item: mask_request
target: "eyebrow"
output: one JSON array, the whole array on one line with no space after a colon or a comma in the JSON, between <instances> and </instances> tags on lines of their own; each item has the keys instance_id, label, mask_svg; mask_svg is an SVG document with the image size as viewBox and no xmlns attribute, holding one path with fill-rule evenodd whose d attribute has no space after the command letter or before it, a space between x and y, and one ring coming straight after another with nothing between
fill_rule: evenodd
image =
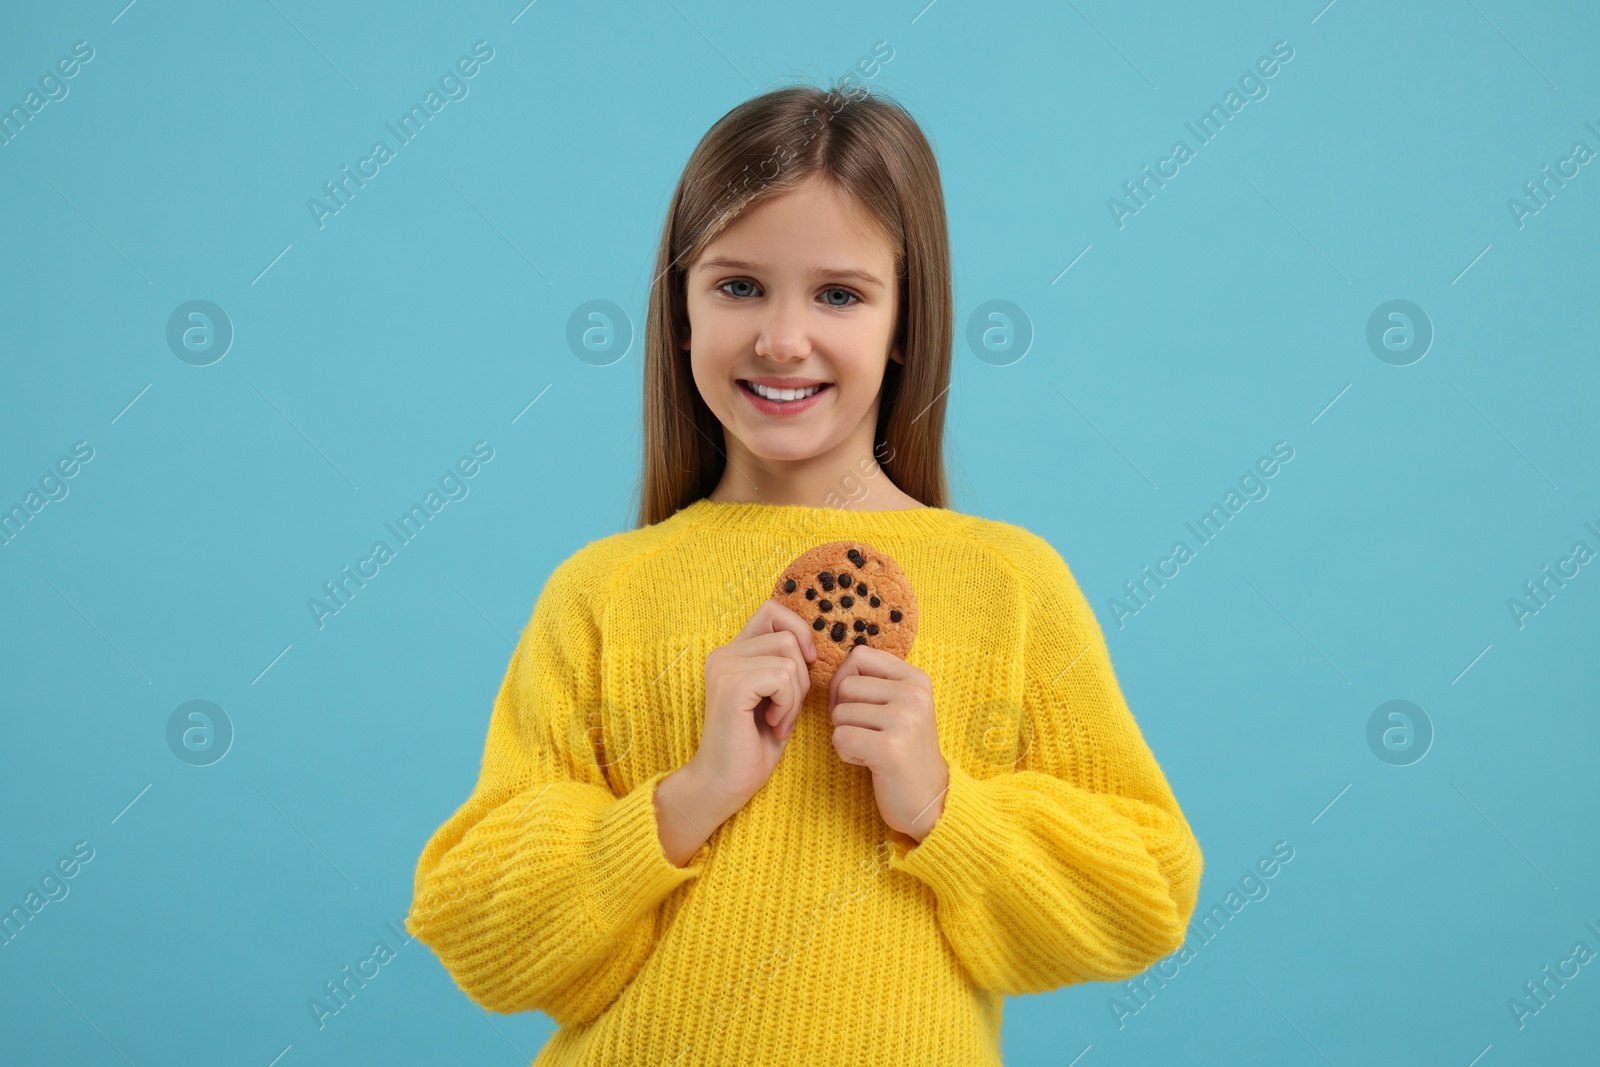
<instances>
[{"instance_id":1,"label":"eyebrow","mask_svg":"<svg viewBox=\"0 0 1600 1067\"><path fill-rule=\"evenodd\" d=\"M825 277L848 278L856 280L866 285L881 289L885 287L876 275L863 269L838 267L820 267L813 271L813 277L820 279ZM697 272L719 269L729 269L757 273L763 268L758 265L726 257L718 257L698 264L693 270Z\"/></svg>"}]
</instances>

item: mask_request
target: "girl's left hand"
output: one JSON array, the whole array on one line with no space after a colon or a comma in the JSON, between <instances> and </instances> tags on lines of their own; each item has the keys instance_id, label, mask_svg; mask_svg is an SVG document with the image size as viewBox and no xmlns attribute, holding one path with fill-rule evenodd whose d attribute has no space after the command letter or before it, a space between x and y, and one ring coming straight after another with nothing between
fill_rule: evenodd
<instances>
[{"instance_id":1,"label":"girl's left hand","mask_svg":"<svg viewBox=\"0 0 1600 1067\"><path fill-rule=\"evenodd\" d=\"M874 790L880 814L888 826L921 842L942 814L944 795L949 786L948 767L939 747L931 680L925 672L889 652L863 644L854 646L831 678L829 694L833 746L845 762L866 766L872 771Z\"/></svg>"}]
</instances>

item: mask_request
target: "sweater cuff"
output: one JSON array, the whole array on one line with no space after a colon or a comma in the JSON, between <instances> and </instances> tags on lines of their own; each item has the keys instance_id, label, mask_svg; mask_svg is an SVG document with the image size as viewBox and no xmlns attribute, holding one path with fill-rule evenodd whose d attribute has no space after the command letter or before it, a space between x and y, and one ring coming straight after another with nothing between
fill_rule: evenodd
<instances>
[{"instance_id":1,"label":"sweater cuff","mask_svg":"<svg viewBox=\"0 0 1600 1067\"><path fill-rule=\"evenodd\" d=\"M633 790L607 807L598 820L591 849L590 862L596 892L592 899L595 919L606 927L615 929L630 926L680 886L700 874L711 847L709 840L697 850L684 868L677 867L666 856L660 841L654 798L656 787L671 771L663 771L637 784Z\"/></svg>"},{"instance_id":2,"label":"sweater cuff","mask_svg":"<svg viewBox=\"0 0 1600 1067\"><path fill-rule=\"evenodd\" d=\"M981 898L1008 867L1006 848L1008 814L981 782L953 760L947 760L949 784L940 818L919 843L906 835L893 835L896 846L888 868L903 871L928 884L938 896L953 899Z\"/></svg>"}]
</instances>

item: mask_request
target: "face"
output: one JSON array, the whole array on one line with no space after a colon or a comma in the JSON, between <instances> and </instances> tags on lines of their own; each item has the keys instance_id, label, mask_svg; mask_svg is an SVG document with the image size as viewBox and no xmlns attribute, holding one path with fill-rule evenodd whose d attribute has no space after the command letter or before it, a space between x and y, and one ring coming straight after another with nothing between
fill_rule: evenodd
<instances>
[{"instance_id":1,"label":"face","mask_svg":"<svg viewBox=\"0 0 1600 1067\"><path fill-rule=\"evenodd\" d=\"M709 245L687 275L690 362L697 389L725 430L730 465L757 475L802 477L801 466L843 466L871 454L884 372L890 358L903 363L903 354L891 345L899 311L894 251L876 224L856 203L824 182L814 180L753 207ZM770 386L771 400L756 395L755 386Z\"/></svg>"}]
</instances>

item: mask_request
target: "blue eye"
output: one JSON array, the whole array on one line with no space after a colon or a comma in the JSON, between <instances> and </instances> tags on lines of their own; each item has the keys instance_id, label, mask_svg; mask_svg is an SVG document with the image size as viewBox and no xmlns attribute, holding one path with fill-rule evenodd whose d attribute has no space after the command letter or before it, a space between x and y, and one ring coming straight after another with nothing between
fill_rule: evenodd
<instances>
[{"instance_id":1,"label":"blue eye","mask_svg":"<svg viewBox=\"0 0 1600 1067\"><path fill-rule=\"evenodd\" d=\"M827 306L835 308L844 308L851 307L855 303L861 302L861 298L849 290L838 287L831 287L823 291L827 294L842 294L848 298L848 302L835 302L831 300L825 300ZM729 286L756 286L749 279L735 279L721 284L717 288L728 295L737 299L743 299L756 294L749 292L729 292Z\"/></svg>"}]
</instances>

